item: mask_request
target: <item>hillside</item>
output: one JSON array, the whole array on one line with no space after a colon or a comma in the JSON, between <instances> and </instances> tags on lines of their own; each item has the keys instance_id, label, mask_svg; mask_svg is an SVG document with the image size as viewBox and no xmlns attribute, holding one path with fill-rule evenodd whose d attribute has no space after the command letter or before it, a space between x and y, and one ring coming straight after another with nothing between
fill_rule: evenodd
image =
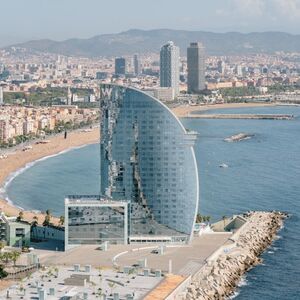
<instances>
[{"instance_id":1,"label":"hillside","mask_svg":"<svg viewBox=\"0 0 300 300\"><path fill-rule=\"evenodd\" d=\"M261 53L273 53L277 51L296 52L300 52L300 35L294 35L286 33L276 32L253 33L245 34L235 32L223 33L217 33L198 31L191 31L160 29L155 30L131 30L115 34L106 34L100 35L87 39L71 39L60 42L46 39L42 40L37 40L15 45L33 51L43 51L67 55L94 57L105 56L116 56L137 53L158 52L161 46L167 41L172 40L180 47L183 55L185 55L186 48L191 41L199 41L203 42L209 55L223 55L238 54Z\"/></svg>"}]
</instances>

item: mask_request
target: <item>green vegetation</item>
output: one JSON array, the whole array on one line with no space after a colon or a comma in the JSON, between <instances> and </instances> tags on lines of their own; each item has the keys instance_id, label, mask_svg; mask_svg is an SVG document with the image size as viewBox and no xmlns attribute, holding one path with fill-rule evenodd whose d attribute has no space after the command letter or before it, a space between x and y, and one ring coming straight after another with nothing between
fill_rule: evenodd
<instances>
[{"instance_id":1,"label":"green vegetation","mask_svg":"<svg viewBox=\"0 0 300 300\"><path fill-rule=\"evenodd\" d=\"M61 100L67 98L68 89L66 88L54 87L56 88L49 87L45 88L37 88L27 93L23 92L4 92L4 102L12 104L18 103L22 103L23 98L26 104L33 105L47 106L64 104L65 103ZM71 92L76 94L81 97L82 96L86 96L94 92L93 90L87 89L79 89L73 88L75 89L71 89ZM93 107L98 104L92 103L78 103L78 106L89 107Z\"/></svg>"},{"instance_id":2,"label":"green vegetation","mask_svg":"<svg viewBox=\"0 0 300 300\"><path fill-rule=\"evenodd\" d=\"M296 87L291 85L275 84L269 87L268 88L269 93L276 94L283 92L291 92L295 91Z\"/></svg>"},{"instance_id":3,"label":"green vegetation","mask_svg":"<svg viewBox=\"0 0 300 300\"><path fill-rule=\"evenodd\" d=\"M18 217L16 219L17 222L21 222L23 220L24 216L23 212L21 211L20 210Z\"/></svg>"},{"instance_id":4,"label":"green vegetation","mask_svg":"<svg viewBox=\"0 0 300 300\"><path fill-rule=\"evenodd\" d=\"M60 216L59 221L59 225L62 226L63 226L65 221L65 217L64 216Z\"/></svg>"},{"instance_id":5,"label":"green vegetation","mask_svg":"<svg viewBox=\"0 0 300 300\"><path fill-rule=\"evenodd\" d=\"M9 252L4 252L0 254L0 260L3 264L8 265L10 261L14 263L13 264L15 267L17 261L21 254L19 251L14 250Z\"/></svg>"},{"instance_id":6,"label":"green vegetation","mask_svg":"<svg viewBox=\"0 0 300 300\"><path fill-rule=\"evenodd\" d=\"M211 217L209 216L204 216L200 214L197 214L196 219L196 223L208 222L209 224Z\"/></svg>"},{"instance_id":7,"label":"green vegetation","mask_svg":"<svg viewBox=\"0 0 300 300\"><path fill-rule=\"evenodd\" d=\"M7 277L8 273L5 271L3 266L1 264L0 267L0 279L2 279L6 277Z\"/></svg>"},{"instance_id":8,"label":"green vegetation","mask_svg":"<svg viewBox=\"0 0 300 300\"><path fill-rule=\"evenodd\" d=\"M50 210L48 210L50 209L46 210L46 214L45 218L43 222L43 226L50 226L52 224L51 221L52 216Z\"/></svg>"},{"instance_id":9,"label":"green vegetation","mask_svg":"<svg viewBox=\"0 0 300 300\"><path fill-rule=\"evenodd\" d=\"M260 95L260 92L254 87L236 87L232 88L228 88L220 89L220 93L221 93L223 97L236 97L251 96L255 96Z\"/></svg>"}]
</instances>

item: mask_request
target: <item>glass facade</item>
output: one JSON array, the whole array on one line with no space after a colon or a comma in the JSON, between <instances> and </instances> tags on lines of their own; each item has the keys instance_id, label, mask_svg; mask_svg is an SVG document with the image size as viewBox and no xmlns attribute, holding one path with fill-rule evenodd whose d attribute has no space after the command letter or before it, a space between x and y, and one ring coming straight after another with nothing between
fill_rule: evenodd
<instances>
[{"instance_id":1,"label":"glass facade","mask_svg":"<svg viewBox=\"0 0 300 300\"><path fill-rule=\"evenodd\" d=\"M101 124L101 194L114 200L125 200L130 202L129 227L129 235L133 237L142 236L170 236L177 240L182 238L187 241L191 236L198 207L199 190L198 183L198 172L193 148L196 137L195 132L187 132L176 116L163 104L158 100L136 89L103 83L101 87L101 109L102 113Z\"/></svg>"},{"instance_id":2,"label":"glass facade","mask_svg":"<svg viewBox=\"0 0 300 300\"><path fill-rule=\"evenodd\" d=\"M128 202L122 202L108 201L96 196L69 196L65 201L65 208L66 236L66 249L69 245L92 244L100 244L107 240L112 244L126 244L128 240Z\"/></svg>"}]
</instances>

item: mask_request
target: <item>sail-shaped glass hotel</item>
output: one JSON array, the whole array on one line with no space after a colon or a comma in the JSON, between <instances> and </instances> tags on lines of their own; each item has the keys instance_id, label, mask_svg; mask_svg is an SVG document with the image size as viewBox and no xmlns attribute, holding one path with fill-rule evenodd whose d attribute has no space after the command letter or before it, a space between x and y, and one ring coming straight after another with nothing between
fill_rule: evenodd
<instances>
[{"instance_id":1,"label":"sail-shaped glass hotel","mask_svg":"<svg viewBox=\"0 0 300 300\"><path fill-rule=\"evenodd\" d=\"M130 242L164 241L177 242L186 242L190 240L193 232L195 218L198 208L199 190L197 165L193 148L196 138L196 134L185 129L177 117L160 101L141 91L134 88L108 84L102 84L101 89L101 110L102 114L100 130L101 138L101 167L101 196L114 202L119 201L128 203L128 230L127 235Z\"/></svg>"}]
</instances>

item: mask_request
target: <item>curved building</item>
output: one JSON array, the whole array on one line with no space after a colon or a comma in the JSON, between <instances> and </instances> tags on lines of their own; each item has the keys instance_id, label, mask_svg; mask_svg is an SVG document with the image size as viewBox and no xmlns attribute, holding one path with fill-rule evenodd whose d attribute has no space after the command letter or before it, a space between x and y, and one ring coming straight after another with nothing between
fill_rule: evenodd
<instances>
[{"instance_id":1,"label":"curved building","mask_svg":"<svg viewBox=\"0 0 300 300\"><path fill-rule=\"evenodd\" d=\"M133 88L108 84L102 84L101 89L101 109L102 113L101 124L101 193L112 200L129 201L129 234L131 241L156 240L169 237L173 242L188 241L192 234L196 215L198 208L199 190L197 165L193 148L196 137L195 132L187 132L177 117L160 101L141 91Z\"/></svg>"}]
</instances>

